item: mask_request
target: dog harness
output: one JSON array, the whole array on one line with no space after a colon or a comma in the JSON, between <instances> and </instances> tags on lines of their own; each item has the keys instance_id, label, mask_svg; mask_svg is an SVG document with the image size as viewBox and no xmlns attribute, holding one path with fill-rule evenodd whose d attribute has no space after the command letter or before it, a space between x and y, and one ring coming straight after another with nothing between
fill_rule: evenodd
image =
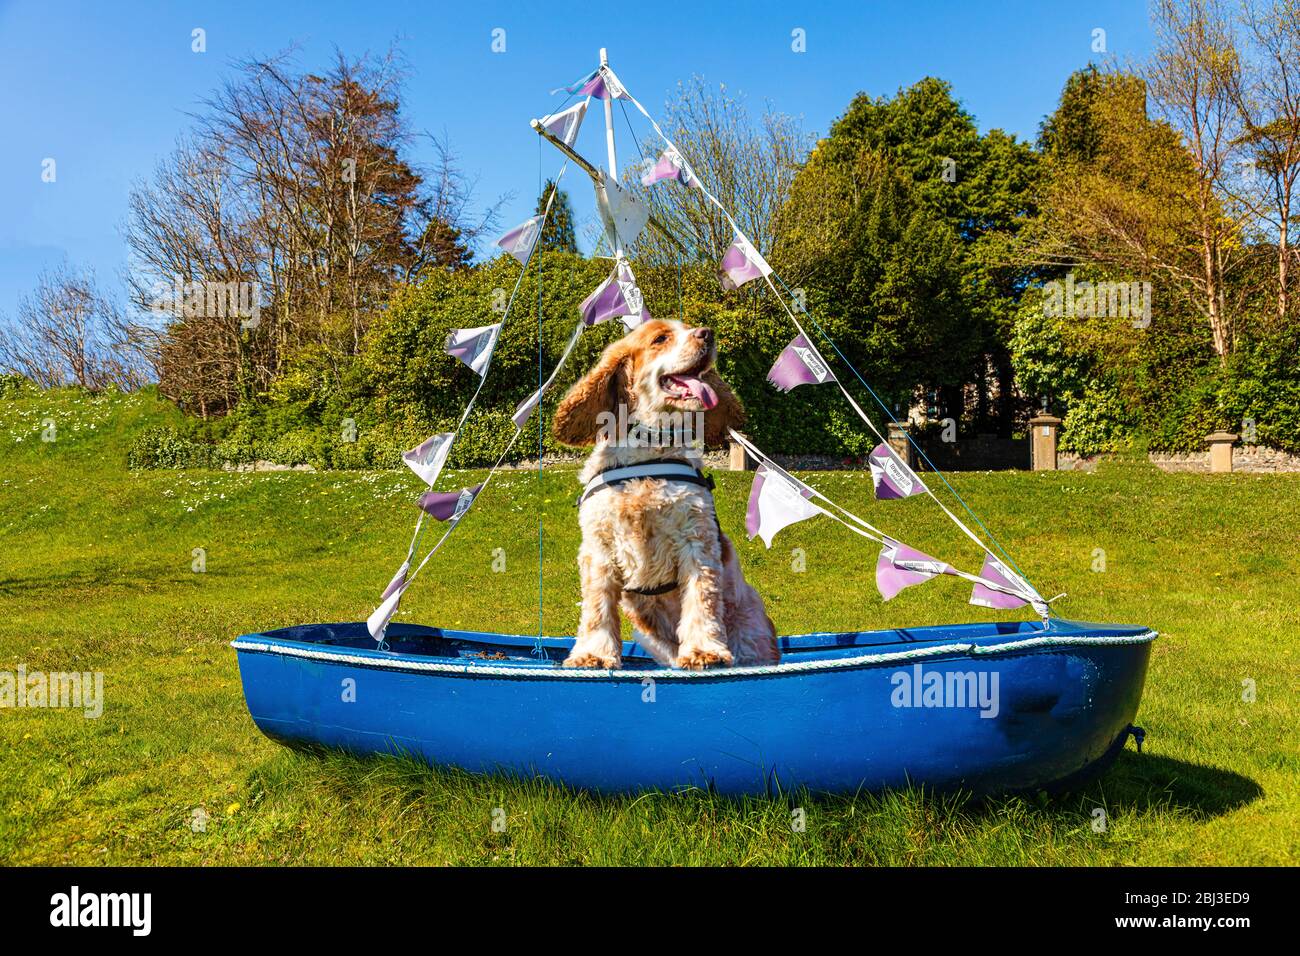
<instances>
[{"instance_id":1,"label":"dog harness","mask_svg":"<svg viewBox=\"0 0 1300 956\"><path fill-rule=\"evenodd\" d=\"M715 486L712 478L682 459L660 459L624 466L615 466L597 473L586 485L577 502L579 506L594 494L607 489L620 487L630 481L649 478L699 485L711 493ZM656 596L669 593L679 587L678 582L674 581L648 588L624 588L624 592L648 596Z\"/></svg>"}]
</instances>

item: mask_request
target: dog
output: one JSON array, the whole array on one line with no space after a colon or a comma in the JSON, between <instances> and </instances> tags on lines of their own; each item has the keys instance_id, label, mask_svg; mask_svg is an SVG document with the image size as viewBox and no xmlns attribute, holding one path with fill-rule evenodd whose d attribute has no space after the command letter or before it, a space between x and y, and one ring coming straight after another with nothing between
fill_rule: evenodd
<instances>
[{"instance_id":1,"label":"dog","mask_svg":"<svg viewBox=\"0 0 1300 956\"><path fill-rule=\"evenodd\" d=\"M569 446L595 446L579 476L586 489L578 511L582 537L579 555L582 607L577 639L563 666L613 669L621 666L620 606L638 632L637 641L661 664L694 670L717 666L773 664L781 657L775 629L760 596L743 578L735 548L720 528L707 481L701 471L703 444L716 444L745 417L741 404L715 370L716 347L712 331L675 321L649 320L606 348L592 370L569 390L556 409L552 430L558 441ZM635 477L600 486L633 465L633 473L666 461L677 477Z\"/></svg>"}]
</instances>

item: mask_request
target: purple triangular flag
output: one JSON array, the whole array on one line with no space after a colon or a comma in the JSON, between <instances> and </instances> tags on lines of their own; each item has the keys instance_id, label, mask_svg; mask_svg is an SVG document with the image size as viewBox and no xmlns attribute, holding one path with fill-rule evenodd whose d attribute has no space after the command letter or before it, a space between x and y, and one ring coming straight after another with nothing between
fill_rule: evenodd
<instances>
[{"instance_id":1,"label":"purple triangular flag","mask_svg":"<svg viewBox=\"0 0 1300 956\"><path fill-rule=\"evenodd\" d=\"M739 235L724 255L719 272L719 280L724 290L733 290L754 279L770 275L773 269L745 237Z\"/></svg>"},{"instance_id":2,"label":"purple triangular flag","mask_svg":"<svg viewBox=\"0 0 1300 956\"><path fill-rule=\"evenodd\" d=\"M521 264L526 266L535 244L540 236L541 230L540 225L542 216L535 216L515 227L500 238L496 244L517 259Z\"/></svg>"},{"instance_id":3,"label":"purple triangular flag","mask_svg":"<svg viewBox=\"0 0 1300 956\"><path fill-rule=\"evenodd\" d=\"M456 522L464 515L483 486L483 482L471 488L453 492L427 492L419 498L418 504L421 509L438 520Z\"/></svg>"},{"instance_id":4,"label":"purple triangular flag","mask_svg":"<svg viewBox=\"0 0 1300 956\"><path fill-rule=\"evenodd\" d=\"M388 598L395 592L405 586L410 566L410 562L408 558L401 566L393 577L381 596L381 601Z\"/></svg>"},{"instance_id":5,"label":"purple triangular flag","mask_svg":"<svg viewBox=\"0 0 1300 956\"><path fill-rule=\"evenodd\" d=\"M598 68L579 80L562 88L564 92L579 95L592 96L599 99L618 98L624 95L623 89L608 69ZM555 89L552 93L560 92Z\"/></svg>"},{"instance_id":6,"label":"purple triangular flag","mask_svg":"<svg viewBox=\"0 0 1300 956\"><path fill-rule=\"evenodd\" d=\"M658 158L653 165L646 163L646 171L641 178L642 185L647 187L664 180L674 180L696 188L702 188L702 185L690 170L678 152L670 146Z\"/></svg>"},{"instance_id":7,"label":"purple triangular flag","mask_svg":"<svg viewBox=\"0 0 1300 956\"><path fill-rule=\"evenodd\" d=\"M973 587L969 604L995 609L1014 609L1030 603L1029 599L988 587L981 583L976 583ZM983 565L979 576L991 583L1005 587L1013 592L1021 592L1025 590L1014 573L990 554L986 553Z\"/></svg>"},{"instance_id":8,"label":"purple triangular flag","mask_svg":"<svg viewBox=\"0 0 1300 956\"><path fill-rule=\"evenodd\" d=\"M788 392L799 385L806 384L818 384L832 380L833 377L827 364L815 347L810 344L804 335L800 333L783 351L768 374L767 380L783 392Z\"/></svg>"},{"instance_id":9,"label":"purple triangular flag","mask_svg":"<svg viewBox=\"0 0 1300 956\"><path fill-rule=\"evenodd\" d=\"M746 529L749 539L759 535L769 549L775 533L792 524L820 514L820 509L811 503L812 491L765 465L760 465L756 472L746 513Z\"/></svg>"},{"instance_id":10,"label":"purple triangular flag","mask_svg":"<svg viewBox=\"0 0 1300 956\"><path fill-rule=\"evenodd\" d=\"M625 317L624 324L631 328L642 323L650 318L643 296L628 265L620 259L608 278L581 303L580 310L583 321L588 326L600 323L616 317Z\"/></svg>"},{"instance_id":11,"label":"purple triangular flag","mask_svg":"<svg viewBox=\"0 0 1300 956\"><path fill-rule=\"evenodd\" d=\"M876 583L883 600L889 601L905 588L925 582L940 574L951 573L947 564L889 538L879 554L876 570Z\"/></svg>"},{"instance_id":12,"label":"purple triangular flag","mask_svg":"<svg viewBox=\"0 0 1300 956\"><path fill-rule=\"evenodd\" d=\"M465 329L453 329L448 336L446 350L448 354L458 359L481 376L485 374L486 367L491 358L502 324L498 323L488 326Z\"/></svg>"},{"instance_id":13,"label":"purple triangular flag","mask_svg":"<svg viewBox=\"0 0 1300 956\"><path fill-rule=\"evenodd\" d=\"M888 500L904 498L927 491L926 486L911 468L905 464L889 445L882 443L874 448L869 455L868 460L877 499Z\"/></svg>"}]
</instances>

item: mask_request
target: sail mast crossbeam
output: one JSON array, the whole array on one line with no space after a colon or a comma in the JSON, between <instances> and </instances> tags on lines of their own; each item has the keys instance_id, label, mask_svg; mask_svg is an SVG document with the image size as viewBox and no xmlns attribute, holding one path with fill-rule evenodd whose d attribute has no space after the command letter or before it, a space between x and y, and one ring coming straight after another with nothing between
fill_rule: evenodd
<instances>
[{"instance_id":1,"label":"sail mast crossbeam","mask_svg":"<svg viewBox=\"0 0 1300 956\"><path fill-rule=\"evenodd\" d=\"M607 175L552 132L539 119L532 119L530 123L531 128L556 148L589 176L597 187L603 186L607 180L616 182L616 177ZM647 223L685 257L689 255L687 247L651 212Z\"/></svg>"}]
</instances>

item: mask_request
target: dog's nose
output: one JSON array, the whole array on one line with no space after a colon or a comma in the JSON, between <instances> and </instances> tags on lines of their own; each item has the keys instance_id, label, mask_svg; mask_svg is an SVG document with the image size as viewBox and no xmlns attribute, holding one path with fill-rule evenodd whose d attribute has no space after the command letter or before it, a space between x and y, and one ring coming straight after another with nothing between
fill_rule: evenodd
<instances>
[{"instance_id":1,"label":"dog's nose","mask_svg":"<svg viewBox=\"0 0 1300 956\"><path fill-rule=\"evenodd\" d=\"M691 335L698 340L704 345L708 346L712 343L713 335L712 330L708 328L696 328L691 330Z\"/></svg>"}]
</instances>

